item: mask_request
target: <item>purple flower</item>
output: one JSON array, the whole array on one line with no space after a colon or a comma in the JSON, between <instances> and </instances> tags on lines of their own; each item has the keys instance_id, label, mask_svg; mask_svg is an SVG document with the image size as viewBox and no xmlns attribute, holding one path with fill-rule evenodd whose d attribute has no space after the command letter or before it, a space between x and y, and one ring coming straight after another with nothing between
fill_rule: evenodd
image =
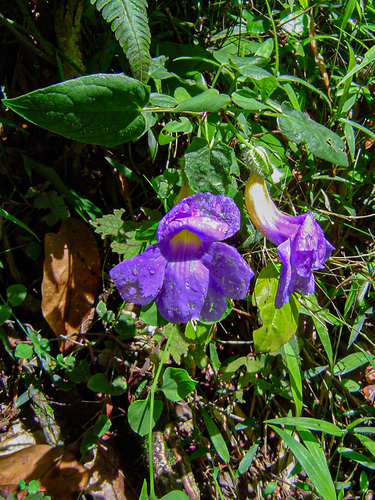
<instances>
[{"instance_id":1,"label":"purple flower","mask_svg":"<svg viewBox=\"0 0 375 500\"><path fill-rule=\"evenodd\" d=\"M254 274L250 267L235 248L221 242L236 233L240 227L240 212L233 200L223 195L213 195L209 193L197 193L182 200L169 211L160 222L157 229L157 243L150 246L143 253L122 262L111 270L110 274L123 299L132 303L144 305L155 299L159 312L171 323L185 322L191 319L200 319L204 321L217 321L226 310L228 298L241 299L246 296L250 281Z\"/></svg>"},{"instance_id":2,"label":"purple flower","mask_svg":"<svg viewBox=\"0 0 375 500\"><path fill-rule=\"evenodd\" d=\"M245 193L245 201L252 220L256 228L267 238L276 245L279 256L283 265L281 271L278 288L275 300L275 307L280 308L289 301L290 295L296 291L306 295L313 293L315 289L315 279L312 271L324 268L324 264L330 256L334 248L325 238L323 231L320 226L315 220L311 212L302 215L294 216L286 215L279 210L271 199L263 177L254 173L250 177L247 183Z\"/></svg>"}]
</instances>

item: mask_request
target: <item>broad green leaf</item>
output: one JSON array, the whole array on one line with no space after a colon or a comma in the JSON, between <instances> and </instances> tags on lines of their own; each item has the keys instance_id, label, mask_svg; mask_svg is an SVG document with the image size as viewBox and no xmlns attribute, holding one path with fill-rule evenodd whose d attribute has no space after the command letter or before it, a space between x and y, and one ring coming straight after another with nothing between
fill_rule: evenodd
<instances>
[{"instance_id":1,"label":"broad green leaf","mask_svg":"<svg viewBox=\"0 0 375 500\"><path fill-rule=\"evenodd\" d=\"M324 458L324 453L322 452L324 461L322 460L320 455L316 452L312 452L313 448L310 444L310 449L299 442L292 436L285 431L278 428L272 425L269 426L280 435L284 442L291 450L302 467L310 479L313 485L324 500L336 500L336 494L334 485L328 469L327 463Z\"/></svg>"},{"instance_id":2,"label":"broad green leaf","mask_svg":"<svg viewBox=\"0 0 375 500\"><path fill-rule=\"evenodd\" d=\"M232 101L238 106L244 109L251 111L257 112L261 111L265 109L272 110L274 111L274 108L258 100L241 94L236 92L234 92L231 96Z\"/></svg>"},{"instance_id":3,"label":"broad green leaf","mask_svg":"<svg viewBox=\"0 0 375 500\"><path fill-rule=\"evenodd\" d=\"M2 324L10 318L12 314L12 310L8 305L4 304L3 304L1 305L0 306L0 325Z\"/></svg>"},{"instance_id":4,"label":"broad green leaf","mask_svg":"<svg viewBox=\"0 0 375 500\"><path fill-rule=\"evenodd\" d=\"M292 393L296 409L296 417L299 417L302 411L303 401L302 386L301 369L299 355L297 356L292 347L290 341L283 345L284 355L283 357L286 363L288 369Z\"/></svg>"},{"instance_id":5,"label":"broad green leaf","mask_svg":"<svg viewBox=\"0 0 375 500\"><path fill-rule=\"evenodd\" d=\"M189 182L190 187L197 192L204 192L208 191L215 194L226 194L232 185L230 174L237 168L237 163L234 151L231 147L223 144L217 144L211 149L205 139L201 138L195 137L185 153L184 162L184 170Z\"/></svg>"},{"instance_id":6,"label":"broad green leaf","mask_svg":"<svg viewBox=\"0 0 375 500\"><path fill-rule=\"evenodd\" d=\"M128 420L130 425L134 432L135 432L141 436L145 436L149 432L150 422L150 418L151 420L152 428L154 427L159 418L161 414L163 409L163 405L162 401L158 400L154 400L154 405L152 418L151 418L150 405L150 401L148 397L146 400L139 400L135 401L129 406L128 413Z\"/></svg>"},{"instance_id":7,"label":"broad green leaf","mask_svg":"<svg viewBox=\"0 0 375 500\"><path fill-rule=\"evenodd\" d=\"M339 361L334 367L333 373L337 376L339 375L343 375L352 371L369 362L369 357L366 353L362 352L356 352L351 354L350 354Z\"/></svg>"},{"instance_id":8,"label":"broad green leaf","mask_svg":"<svg viewBox=\"0 0 375 500\"><path fill-rule=\"evenodd\" d=\"M317 156L333 163L346 166L349 162L344 151L345 145L341 138L336 134L327 128L314 121L305 114L295 109L287 103L282 103L282 113L278 118L279 129L292 141L297 143L306 142L312 153Z\"/></svg>"},{"instance_id":9,"label":"broad green leaf","mask_svg":"<svg viewBox=\"0 0 375 500\"><path fill-rule=\"evenodd\" d=\"M123 340L130 338L134 336L136 332L136 328L135 321L130 315L125 313L120 316L114 327L116 331L120 336L122 341Z\"/></svg>"},{"instance_id":10,"label":"broad green leaf","mask_svg":"<svg viewBox=\"0 0 375 500\"><path fill-rule=\"evenodd\" d=\"M95 4L97 9L101 12L104 19L111 24L111 28L124 51L128 59L134 77L145 83L147 81L148 71L151 62L150 49L151 37L147 15L147 0L90 0L91 4Z\"/></svg>"},{"instance_id":11,"label":"broad green leaf","mask_svg":"<svg viewBox=\"0 0 375 500\"><path fill-rule=\"evenodd\" d=\"M230 97L225 94L221 94L215 89L210 89L194 97L185 100L179 104L174 108L173 112L177 113L184 112L196 112L196 113L205 111L210 112L217 112L227 105L230 101Z\"/></svg>"},{"instance_id":12,"label":"broad green leaf","mask_svg":"<svg viewBox=\"0 0 375 500\"><path fill-rule=\"evenodd\" d=\"M110 147L138 138L145 130L145 119L141 112L142 108L149 102L149 88L138 81L122 74L95 74L70 80L11 99L2 100L4 104L31 122L53 132L78 141Z\"/></svg>"},{"instance_id":13,"label":"broad green leaf","mask_svg":"<svg viewBox=\"0 0 375 500\"><path fill-rule=\"evenodd\" d=\"M93 430L94 435L95 435L99 437L103 436L110 428L112 424L111 421L108 416L107 416L103 414L101 415L100 415L96 422L95 422Z\"/></svg>"},{"instance_id":14,"label":"broad green leaf","mask_svg":"<svg viewBox=\"0 0 375 500\"><path fill-rule=\"evenodd\" d=\"M160 389L164 394L170 401L179 401L183 399L191 392L195 389L197 382L191 379L186 370L179 368L168 367L165 371L163 377L163 381Z\"/></svg>"},{"instance_id":15,"label":"broad green leaf","mask_svg":"<svg viewBox=\"0 0 375 500\"><path fill-rule=\"evenodd\" d=\"M202 406L202 411L205 424L207 430L210 437L212 443L216 451L220 457L225 463L229 463L230 457L228 449L224 439L215 423L211 417Z\"/></svg>"},{"instance_id":16,"label":"broad green leaf","mask_svg":"<svg viewBox=\"0 0 375 500\"><path fill-rule=\"evenodd\" d=\"M298 323L300 304L291 294L290 302L285 304L282 308L276 309L274 304L278 283L276 276L276 271L272 265L267 265L261 272L258 277L254 292L254 298L260 312L263 326L253 332L255 348L256 352L271 352L276 350L289 341L296 331Z\"/></svg>"},{"instance_id":17,"label":"broad green leaf","mask_svg":"<svg viewBox=\"0 0 375 500\"><path fill-rule=\"evenodd\" d=\"M323 432L332 435L339 436L343 436L346 432L334 424L329 422L312 418L306 417L280 417L282 418L266 420L266 423L271 424L291 426L296 427Z\"/></svg>"},{"instance_id":18,"label":"broad green leaf","mask_svg":"<svg viewBox=\"0 0 375 500\"><path fill-rule=\"evenodd\" d=\"M270 73L262 68L258 66L244 66L237 69L240 73L247 81L249 80L260 90L261 94L261 98L264 103L268 98L274 91L278 86L276 78Z\"/></svg>"},{"instance_id":19,"label":"broad green leaf","mask_svg":"<svg viewBox=\"0 0 375 500\"><path fill-rule=\"evenodd\" d=\"M150 304L142 306L139 318L147 325L154 326L165 326L168 322L162 317L157 308L155 301Z\"/></svg>"},{"instance_id":20,"label":"broad green leaf","mask_svg":"<svg viewBox=\"0 0 375 500\"><path fill-rule=\"evenodd\" d=\"M100 373L97 373L88 380L87 387L93 391L97 393L102 393L111 395L115 396L123 393L126 389L126 382L124 378L120 376L116 377L112 382L109 382L104 374Z\"/></svg>"},{"instance_id":21,"label":"broad green leaf","mask_svg":"<svg viewBox=\"0 0 375 500\"><path fill-rule=\"evenodd\" d=\"M34 353L34 350L33 346L25 343L19 343L16 347L14 354L16 358L27 359L31 359Z\"/></svg>"},{"instance_id":22,"label":"broad green leaf","mask_svg":"<svg viewBox=\"0 0 375 500\"><path fill-rule=\"evenodd\" d=\"M27 290L25 286L21 284L14 284L16 285L12 285L7 288L7 296L9 303L13 306L17 306L21 304L24 300L25 299L27 294Z\"/></svg>"}]
</instances>

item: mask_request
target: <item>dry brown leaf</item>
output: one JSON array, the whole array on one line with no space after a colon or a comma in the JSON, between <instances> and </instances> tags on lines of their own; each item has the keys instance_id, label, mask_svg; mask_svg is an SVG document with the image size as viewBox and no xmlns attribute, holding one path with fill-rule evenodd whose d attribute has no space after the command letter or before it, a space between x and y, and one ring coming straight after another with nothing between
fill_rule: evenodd
<instances>
[{"instance_id":1,"label":"dry brown leaf","mask_svg":"<svg viewBox=\"0 0 375 500\"><path fill-rule=\"evenodd\" d=\"M55 234L47 234L45 238L45 252L44 273L42 285L42 311L45 318L58 338L62 335L67 336L74 340L79 332L81 325L89 313L94 301L99 281L100 259L98 250L93 233L84 223L77 219L71 218L63 221L59 232ZM60 347L63 352L73 344L69 341L61 341Z\"/></svg>"},{"instance_id":2,"label":"dry brown leaf","mask_svg":"<svg viewBox=\"0 0 375 500\"><path fill-rule=\"evenodd\" d=\"M126 463L122 463L118 454L113 446L110 442L102 442L98 448L94 463L91 470L92 476L86 491L92 496L97 499L114 500L137 500L138 496L135 492L134 462L131 463L131 466L124 470L124 465L126 468Z\"/></svg>"},{"instance_id":3,"label":"dry brown leaf","mask_svg":"<svg viewBox=\"0 0 375 500\"><path fill-rule=\"evenodd\" d=\"M32 480L38 480L40 487L40 491L45 491L55 500L68 500L73 498L73 493L85 489L91 473L78 463L72 454L68 452L64 452L61 448L55 448L48 445L34 445L11 454L0 457L0 493L7 496L17 490L17 485L20 480L24 480L27 484Z\"/></svg>"}]
</instances>

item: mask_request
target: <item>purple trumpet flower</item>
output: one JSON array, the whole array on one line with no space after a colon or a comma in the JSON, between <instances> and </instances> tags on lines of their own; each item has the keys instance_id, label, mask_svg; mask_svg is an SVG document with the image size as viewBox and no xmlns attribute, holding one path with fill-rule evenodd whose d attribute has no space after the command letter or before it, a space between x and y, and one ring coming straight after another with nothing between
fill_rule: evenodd
<instances>
[{"instance_id":1,"label":"purple trumpet flower","mask_svg":"<svg viewBox=\"0 0 375 500\"><path fill-rule=\"evenodd\" d=\"M313 271L324 268L324 264L330 256L334 248L325 238L324 233L320 226L315 220L311 212L302 215L292 216L282 213L276 206L271 199L263 177L255 173L250 176L247 183L245 193L245 201L251 218L255 226L265 237L278 246L277 251L283 265L281 271L278 288L275 300L275 307L280 308L289 301L290 294L297 291L305 295L312 294L315 290L315 282Z\"/></svg>"},{"instance_id":2,"label":"purple trumpet flower","mask_svg":"<svg viewBox=\"0 0 375 500\"><path fill-rule=\"evenodd\" d=\"M233 200L223 195L215 195L207 192L195 194L182 200L169 211L160 222L157 229L157 243L151 245L141 254L126 260L116 266L109 272L122 298L132 303L144 305L155 300L159 311L165 319L172 323L181 323L193 319L200 319L204 321L218 321L226 310L228 298L241 299L246 296L250 281L254 274L250 267L235 248L221 242L235 234L240 229L240 212Z\"/></svg>"}]
</instances>

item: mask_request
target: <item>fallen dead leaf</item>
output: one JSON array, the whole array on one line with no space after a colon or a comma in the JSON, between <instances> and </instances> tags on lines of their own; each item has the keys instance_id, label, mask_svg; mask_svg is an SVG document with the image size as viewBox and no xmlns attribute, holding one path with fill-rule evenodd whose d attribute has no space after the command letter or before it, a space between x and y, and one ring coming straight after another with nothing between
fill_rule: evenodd
<instances>
[{"instance_id":1,"label":"fallen dead leaf","mask_svg":"<svg viewBox=\"0 0 375 500\"><path fill-rule=\"evenodd\" d=\"M20 480L24 480L27 484L32 480L38 480L40 487L40 491L44 491L55 500L69 500L73 497L73 493L85 489L91 473L77 462L73 454L66 452L61 448L55 448L48 445L33 445L11 454L0 457L0 494L5 496L9 495L18 489L17 485Z\"/></svg>"},{"instance_id":2,"label":"fallen dead leaf","mask_svg":"<svg viewBox=\"0 0 375 500\"><path fill-rule=\"evenodd\" d=\"M47 234L45 238L45 250L44 273L42 285L42 311L46 320L58 338L62 335L75 340L82 324L89 313L94 301L99 281L100 259L98 250L93 233L84 223L77 219L71 218L63 221L59 232L55 234ZM73 345L69 340L61 340L60 349L64 352Z\"/></svg>"}]
</instances>

